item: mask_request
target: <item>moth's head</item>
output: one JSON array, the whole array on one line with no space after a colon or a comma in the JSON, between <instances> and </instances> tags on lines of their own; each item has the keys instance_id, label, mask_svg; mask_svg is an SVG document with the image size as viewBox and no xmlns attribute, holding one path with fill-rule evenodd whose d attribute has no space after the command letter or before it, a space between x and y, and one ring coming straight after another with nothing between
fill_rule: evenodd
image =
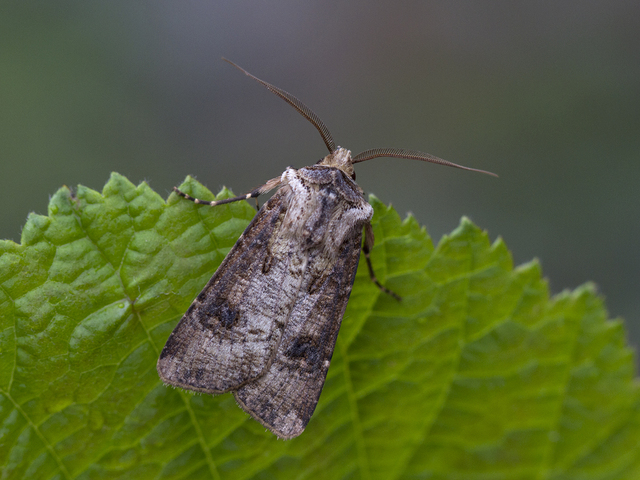
<instances>
[{"instance_id":1,"label":"moth's head","mask_svg":"<svg viewBox=\"0 0 640 480\"><path fill-rule=\"evenodd\" d=\"M347 149L338 146L335 151L325 157L317 163L319 165L337 168L343 171L349 178L355 178L355 173L352 162L351 152Z\"/></svg>"}]
</instances>

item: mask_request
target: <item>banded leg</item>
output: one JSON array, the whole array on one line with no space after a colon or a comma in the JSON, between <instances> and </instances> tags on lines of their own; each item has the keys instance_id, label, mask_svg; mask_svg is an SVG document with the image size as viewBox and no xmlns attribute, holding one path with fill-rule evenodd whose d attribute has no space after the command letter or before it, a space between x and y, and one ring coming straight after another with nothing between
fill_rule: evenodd
<instances>
[{"instance_id":1,"label":"banded leg","mask_svg":"<svg viewBox=\"0 0 640 480\"><path fill-rule=\"evenodd\" d=\"M247 200L251 198L256 198L256 204L258 207L257 198L258 196L266 193L275 188L279 187L281 183L281 177L277 177L268 181L263 185L246 194L227 199L212 201L207 201L195 198L180 190L176 186L172 189L179 195L197 204L213 206L230 203L243 200Z\"/></svg>"},{"instance_id":2,"label":"banded leg","mask_svg":"<svg viewBox=\"0 0 640 480\"><path fill-rule=\"evenodd\" d=\"M364 253L370 276L371 281L382 291L395 298L396 300L401 301L402 299L399 295L385 287L379 282L375 275L370 258L370 252L373 247L374 243L374 235L371 223L367 223L365 226L365 236L363 244L363 253Z\"/></svg>"}]
</instances>

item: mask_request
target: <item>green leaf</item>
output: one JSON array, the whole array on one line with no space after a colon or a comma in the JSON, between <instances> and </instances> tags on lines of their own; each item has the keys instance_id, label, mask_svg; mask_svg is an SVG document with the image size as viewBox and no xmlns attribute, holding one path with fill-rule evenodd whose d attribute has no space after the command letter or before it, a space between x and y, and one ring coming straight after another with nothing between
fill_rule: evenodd
<instances>
[{"instance_id":1,"label":"green leaf","mask_svg":"<svg viewBox=\"0 0 640 480\"><path fill-rule=\"evenodd\" d=\"M380 292L369 280L366 268L359 269L321 401L306 431L293 441L280 441L244 413L229 394L212 397L166 387L159 381L155 366L160 351L173 327L215 270L255 212L245 201L217 207L197 206L172 194L166 202L144 183L137 187L115 173L101 194L80 186L75 197L64 187L50 201L48 216L30 215L19 244L0 241L0 466L2 479L270 479L274 478L397 479L640 479L640 406L632 353L626 345L622 323L609 320L592 284L550 298L536 261L514 269L509 252L500 238L491 245L486 234L466 219L435 247L426 233L411 216L402 222L395 211L372 196L376 244L371 257L380 280L403 297L402 303ZM214 196L190 177L180 188L205 199Z\"/></svg>"}]
</instances>

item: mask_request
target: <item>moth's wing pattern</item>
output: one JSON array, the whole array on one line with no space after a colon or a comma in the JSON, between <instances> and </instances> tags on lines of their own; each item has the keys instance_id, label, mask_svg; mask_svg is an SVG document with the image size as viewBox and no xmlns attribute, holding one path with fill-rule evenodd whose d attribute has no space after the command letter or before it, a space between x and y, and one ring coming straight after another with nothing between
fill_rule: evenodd
<instances>
[{"instance_id":1,"label":"moth's wing pattern","mask_svg":"<svg viewBox=\"0 0 640 480\"><path fill-rule=\"evenodd\" d=\"M234 394L239 404L257 420L279 437L284 439L296 437L302 433L315 410L327 373L338 333L354 280L361 248L362 225L358 225L354 234L346 238L337 258L321 258L334 255L320 249L312 251L300 290L302 294L298 296L272 363L264 375L238 389ZM325 271L327 261L334 262L333 268Z\"/></svg>"},{"instance_id":2,"label":"moth's wing pattern","mask_svg":"<svg viewBox=\"0 0 640 480\"><path fill-rule=\"evenodd\" d=\"M280 245L277 243L293 241L277 234L287 209L287 187L283 187L266 203L244 232L206 286L194 301L168 339L158 361L158 372L163 382L184 388L207 393L220 393L234 389L262 375L272 360L284 328L286 319L295 302L298 286L294 283L302 281L302 272L296 277L295 272L306 267L307 259L287 254L292 250L290 245ZM263 277L260 283L253 281L259 277Z\"/></svg>"},{"instance_id":3,"label":"moth's wing pattern","mask_svg":"<svg viewBox=\"0 0 640 480\"><path fill-rule=\"evenodd\" d=\"M158 372L164 382L184 388L213 394L233 390L237 401L246 411L281 438L292 438L302 433L315 409L326 377L341 322L352 287L359 259L363 227L371 218L373 212L359 188L345 173L334 167L313 166L297 170L288 168L282 176L284 185L265 205L247 228L208 284L193 303L169 338L158 362Z\"/></svg>"}]
</instances>

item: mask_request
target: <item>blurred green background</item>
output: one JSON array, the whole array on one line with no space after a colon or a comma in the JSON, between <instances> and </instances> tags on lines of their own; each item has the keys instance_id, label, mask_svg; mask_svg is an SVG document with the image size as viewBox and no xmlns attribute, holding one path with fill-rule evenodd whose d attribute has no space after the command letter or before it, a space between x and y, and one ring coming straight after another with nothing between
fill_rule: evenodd
<instances>
[{"instance_id":1,"label":"blurred green background","mask_svg":"<svg viewBox=\"0 0 640 480\"><path fill-rule=\"evenodd\" d=\"M145 180L164 197L190 173L215 192L224 184L240 194L281 173L286 166L309 166L327 153L317 132L287 105L219 59L224 55L258 76L298 96L318 114L330 128L338 144L355 151L388 146L420 149L458 163L497 172L500 179L408 160L376 159L357 166L359 184L404 214L412 211L436 241L467 215L493 237L503 235L518 265L537 256L554 293L592 279L600 288L612 316L624 316L634 345L640 345L640 195L640 2L623 1L507 2L412 1L356 2L239 1L133 2L2 2L0 14L0 237L18 241L28 212L47 213L48 197L63 185L83 184L100 191L111 171L119 171L135 183Z\"/></svg>"}]
</instances>

